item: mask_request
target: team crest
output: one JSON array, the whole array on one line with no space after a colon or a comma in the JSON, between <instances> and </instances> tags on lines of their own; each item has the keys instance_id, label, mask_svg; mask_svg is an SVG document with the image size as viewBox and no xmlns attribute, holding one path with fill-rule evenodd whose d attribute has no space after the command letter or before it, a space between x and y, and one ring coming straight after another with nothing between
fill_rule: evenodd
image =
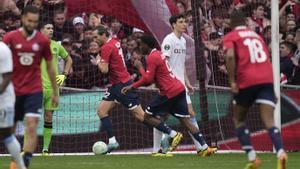
<instances>
[{"instance_id":1,"label":"team crest","mask_svg":"<svg viewBox=\"0 0 300 169\"><path fill-rule=\"evenodd\" d=\"M164 46L165 51L166 50L170 50L170 44L169 46L168 44Z\"/></svg>"},{"instance_id":2,"label":"team crest","mask_svg":"<svg viewBox=\"0 0 300 169\"><path fill-rule=\"evenodd\" d=\"M39 51L39 47L40 48L38 44L36 43L35 42L32 46L32 50L35 51Z\"/></svg>"}]
</instances>

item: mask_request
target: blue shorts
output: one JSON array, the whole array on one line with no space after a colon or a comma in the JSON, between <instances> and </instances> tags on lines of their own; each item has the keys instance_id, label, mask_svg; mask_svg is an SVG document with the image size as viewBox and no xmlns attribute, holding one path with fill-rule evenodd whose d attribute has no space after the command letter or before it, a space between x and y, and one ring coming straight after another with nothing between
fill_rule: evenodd
<instances>
[{"instance_id":1,"label":"blue shorts","mask_svg":"<svg viewBox=\"0 0 300 169\"><path fill-rule=\"evenodd\" d=\"M257 85L242 89L235 95L234 96L233 104L242 105L240 106L246 107L250 107L254 102L256 103L267 104L272 106L275 107L276 103L276 99L274 91L273 84L259 84L261 85Z\"/></svg>"},{"instance_id":2,"label":"blue shorts","mask_svg":"<svg viewBox=\"0 0 300 169\"><path fill-rule=\"evenodd\" d=\"M124 94L121 93L121 90L125 87L130 85L133 83L131 80L125 83L119 83L108 88L102 99L106 101L113 101L119 104L120 103L124 106L130 110L132 110L137 107L140 103L138 99L138 94L137 92L133 90L129 90Z\"/></svg>"},{"instance_id":3,"label":"blue shorts","mask_svg":"<svg viewBox=\"0 0 300 169\"><path fill-rule=\"evenodd\" d=\"M155 96L146 109L145 112L154 116L164 116L168 113L169 113L176 117L190 117L188 110L186 95L186 91L184 91L172 98L167 98L169 97L159 95Z\"/></svg>"},{"instance_id":4,"label":"blue shorts","mask_svg":"<svg viewBox=\"0 0 300 169\"><path fill-rule=\"evenodd\" d=\"M24 116L29 117L37 117L39 118L41 116L42 110L43 95L42 91L40 92L38 92L30 94L20 96L16 96L15 109L15 116L14 120L15 122L19 121L23 121L24 117Z\"/></svg>"}]
</instances>

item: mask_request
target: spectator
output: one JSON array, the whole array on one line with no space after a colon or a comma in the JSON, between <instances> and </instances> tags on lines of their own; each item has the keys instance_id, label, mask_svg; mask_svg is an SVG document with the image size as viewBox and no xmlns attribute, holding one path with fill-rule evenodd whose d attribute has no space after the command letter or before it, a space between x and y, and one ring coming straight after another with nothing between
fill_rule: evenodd
<instances>
[{"instance_id":1,"label":"spectator","mask_svg":"<svg viewBox=\"0 0 300 169\"><path fill-rule=\"evenodd\" d=\"M212 28L209 22L204 22L204 23L202 27L201 35L202 41L208 41L209 40L209 36L212 32Z\"/></svg>"},{"instance_id":2,"label":"spectator","mask_svg":"<svg viewBox=\"0 0 300 169\"><path fill-rule=\"evenodd\" d=\"M214 84L218 86L229 86L228 83L227 75L227 71L225 62L225 58L224 51L220 46L219 49L217 53L217 56L214 61L216 63L213 63L214 67L214 77L215 82Z\"/></svg>"},{"instance_id":3,"label":"spectator","mask_svg":"<svg viewBox=\"0 0 300 169\"><path fill-rule=\"evenodd\" d=\"M291 59L292 56L293 58L294 50L294 45L292 43L288 42L282 42L280 45L280 73L284 74L287 78L288 80L288 82L291 77L293 70L293 63Z\"/></svg>"},{"instance_id":4,"label":"spectator","mask_svg":"<svg viewBox=\"0 0 300 169\"><path fill-rule=\"evenodd\" d=\"M88 24L89 28L94 29L101 25L101 20L103 16L99 14L91 13L89 17L89 19Z\"/></svg>"},{"instance_id":5,"label":"spectator","mask_svg":"<svg viewBox=\"0 0 300 169\"><path fill-rule=\"evenodd\" d=\"M187 33L190 37L194 38L193 27L193 20L192 11L190 10L186 12L186 16L187 26Z\"/></svg>"},{"instance_id":6,"label":"spectator","mask_svg":"<svg viewBox=\"0 0 300 169\"><path fill-rule=\"evenodd\" d=\"M96 58L98 54L99 56L100 47L98 43L94 41L85 41L85 42L87 45L87 50L88 51L84 52L83 60L84 64L84 88L89 89L97 87L104 87L104 83L101 82L104 82L104 75L101 75L101 74L97 66L94 66L90 61L91 58Z\"/></svg>"},{"instance_id":7,"label":"spectator","mask_svg":"<svg viewBox=\"0 0 300 169\"><path fill-rule=\"evenodd\" d=\"M76 17L73 19L74 33L74 37L75 41L83 41L84 36L83 32L84 34L85 22L84 24L84 19L81 17Z\"/></svg>"},{"instance_id":8,"label":"spectator","mask_svg":"<svg viewBox=\"0 0 300 169\"><path fill-rule=\"evenodd\" d=\"M296 26L296 22L292 20L290 20L286 22L286 29L284 29L288 32L291 31L295 31Z\"/></svg>"},{"instance_id":9,"label":"spectator","mask_svg":"<svg viewBox=\"0 0 300 169\"><path fill-rule=\"evenodd\" d=\"M137 39L138 39L142 36L144 35L144 31L140 29L136 28L133 28L132 35Z\"/></svg>"},{"instance_id":10,"label":"spectator","mask_svg":"<svg viewBox=\"0 0 300 169\"><path fill-rule=\"evenodd\" d=\"M214 32L210 34L209 37L209 41L208 41L204 43L205 47L212 51L218 51L219 48L222 42L221 36L222 37L219 32Z\"/></svg>"},{"instance_id":11,"label":"spectator","mask_svg":"<svg viewBox=\"0 0 300 169\"><path fill-rule=\"evenodd\" d=\"M112 18L110 25L110 26L112 33L112 37L117 37L115 38L122 39L124 36L125 38L125 32L122 30L121 29L123 25L122 24L118 19L114 18Z\"/></svg>"},{"instance_id":12,"label":"spectator","mask_svg":"<svg viewBox=\"0 0 300 169\"><path fill-rule=\"evenodd\" d=\"M82 54L82 43L79 41L73 41L72 45L72 49L70 55L73 61L73 73L69 75L69 76L66 82L67 86L71 87L80 88L85 88L84 79L84 64Z\"/></svg>"},{"instance_id":13,"label":"spectator","mask_svg":"<svg viewBox=\"0 0 300 169\"><path fill-rule=\"evenodd\" d=\"M121 47L123 52L123 56L126 56L127 52L127 38L125 37L126 38L122 38L121 41Z\"/></svg>"},{"instance_id":14,"label":"spectator","mask_svg":"<svg viewBox=\"0 0 300 169\"><path fill-rule=\"evenodd\" d=\"M212 14L212 20L210 24L212 27L212 32L217 32L222 35L224 34L224 17L226 17L227 16L226 11L219 9L215 9Z\"/></svg>"},{"instance_id":15,"label":"spectator","mask_svg":"<svg viewBox=\"0 0 300 169\"><path fill-rule=\"evenodd\" d=\"M72 25L71 23L67 21L65 13L63 10L59 9L54 12L53 22L54 24L54 32L53 39L57 41L61 41L62 39L63 34L67 34L65 33L72 34L73 32Z\"/></svg>"},{"instance_id":16,"label":"spectator","mask_svg":"<svg viewBox=\"0 0 300 169\"><path fill-rule=\"evenodd\" d=\"M295 44L295 33L293 32L287 32L285 35L285 41L288 42Z\"/></svg>"},{"instance_id":17,"label":"spectator","mask_svg":"<svg viewBox=\"0 0 300 169\"><path fill-rule=\"evenodd\" d=\"M43 0L33 0L31 5L37 7L41 12L43 5Z\"/></svg>"},{"instance_id":18,"label":"spectator","mask_svg":"<svg viewBox=\"0 0 300 169\"><path fill-rule=\"evenodd\" d=\"M87 30L85 30L83 34L83 40L85 41L89 41L93 40L93 30L89 29Z\"/></svg>"},{"instance_id":19,"label":"spectator","mask_svg":"<svg viewBox=\"0 0 300 169\"><path fill-rule=\"evenodd\" d=\"M5 12L11 11L13 14L13 15L20 16L21 14L21 12L17 6L14 0L6 0L5 3L3 2L0 3L4 3L3 10Z\"/></svg>"},{"instance_id":20,"label":"spectator","mask_svg":"<svg viewBox=\"0 0 300 169\"><path fill-rule=\"evenodd\" d=\"M131 58L133 54L134 49L138 47L138 45L137 41L134 36L131 36L127 38L127 51L125 57L125 59L124 57L126 63L131 60Z\"/></svg>"},{"instance_id":21,"label":"spectator","mask_svg":"<svg viewBox=\"0 0 300 169\"><path fill-rule=\"evenodd\" d=\"M265 27L271 24L269 19L265 18L264 14L265 12L265 8L264 4L260 3L256 3L258 4L253 4L249 7L251 11L251 16L247 18L247 23L248 27L259 34L263 35L263 31Z\"/></svg>"},{"instance_id":22,"label":"spectator","mask_svg":"<svg viewBox=\"0 0 300 169\"><path fill-rule=\"evenodd\" d=\"M3 29L5 28L0 27L0 41L2 41L4 36L6 33L7 32Z\"/></svg>"},{"instance_id":23,"label":"spectator","mask_svg":"<svg viewBox=\"0 0 300 169\"><path fill-rule=\"evenodd\" d=\"M264 40L268 46L271 42L271 25L269 25L265 27L263 31L263 36Z\"/></svg>"},{"instance_id":24,"label":"spectator","mask_svg":"<svg viewBox=\"0 0 300 169\"><path fill-rule=\"evenodd\" d=\"M13 12L9 11L8 11L3 14L3 18L4 30L7 32L9 32L16 29L15 25L14 24L14 16Z\"/></svg>"},{"instance_id":25,"label":"spectator","mask_svg":"<svg viewBox=\"0 0 300 169\"><path fill-rule=\"evenodd\" d=\"M182 1L178 1L176 2L176 6L177 8L179 13L186 13L187 8L186 4Z\"/></svg>"}]
</instances>

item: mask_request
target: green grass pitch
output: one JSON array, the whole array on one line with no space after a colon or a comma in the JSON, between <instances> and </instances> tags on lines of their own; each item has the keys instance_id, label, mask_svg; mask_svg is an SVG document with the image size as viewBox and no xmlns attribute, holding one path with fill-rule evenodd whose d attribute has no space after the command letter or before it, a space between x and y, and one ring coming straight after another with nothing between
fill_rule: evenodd
<instances>
[{"instance_id":1,"label":"green grass pitch","mask_svg":"<svg viewBox=\"0 0 300 169\"><path fill-rule=\"evenodd\" d=\"M186 155L179 154L172 157L152 157L149 155L112 155L104 156L106 155L84 156L54 156L42 157L38 156L33 159L30 169L243 169L246 163L246 156L243 154L217 154L211 157L198 157L192 154ZM259 154L259 156L263 161L261 169L276 169L277 161L275 155L270 153L268 154ZM288 169L300 169L300 152L296 153L289 153ZM8 169L10 157L0 157L0 169Z\"/></svg>"}]
</instances>

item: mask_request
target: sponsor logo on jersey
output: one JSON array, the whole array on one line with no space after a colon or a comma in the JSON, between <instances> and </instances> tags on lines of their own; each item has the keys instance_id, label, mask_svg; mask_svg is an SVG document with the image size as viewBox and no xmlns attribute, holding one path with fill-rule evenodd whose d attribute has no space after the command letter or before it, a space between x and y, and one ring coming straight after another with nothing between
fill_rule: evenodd
<instances>
[{"instance_id":1,"label":"sponsor logo on jersey","mask_svg":"<svg viewBox=\"0 0 300 169\"><path fill-rule=\"evenodd\" d=\"M38 44L36 43L35 42L32 46L32 50L35 51L39 51L39 47L40 48Z\"/></svg>"},{"instance_id":2,"label":"sponsor logo on jersey","mask_svg":"<svg viewBox=\"0 0 300 169\"><path fill-rule=\"evenodd\" d=\"M168 44L164 46L165 51L166 50L170 50L170 44L169 46Z\"/></svg>"},{"instance_id":3,"label":"sponsor logo on jersey","mask_svg":"<svg viewBox=\"0 0 300 169\"><path fill-rule=\"evenodd\" d=\"M178 54L182 53L186 53L186 49L174 49L174 53Z\"/></svg>"}]
</instances>

